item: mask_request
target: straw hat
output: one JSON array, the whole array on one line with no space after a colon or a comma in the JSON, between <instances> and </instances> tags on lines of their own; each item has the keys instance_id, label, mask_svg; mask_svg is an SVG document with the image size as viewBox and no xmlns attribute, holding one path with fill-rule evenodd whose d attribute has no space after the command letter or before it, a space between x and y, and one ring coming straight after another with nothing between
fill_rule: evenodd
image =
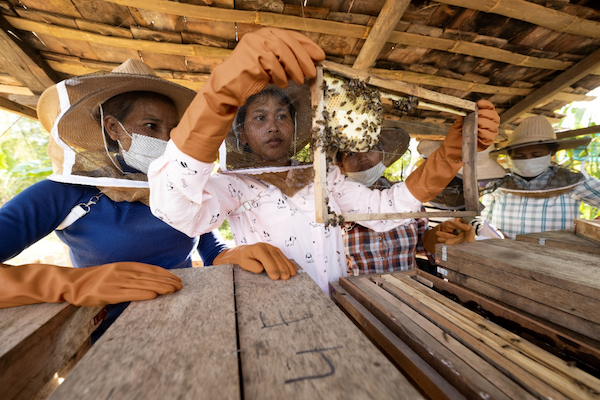
<instances>
[{"instance_id":1,"label":"straw hat","mask_svg":"<svg viewBox=\"0 0 600 400\"><path fill-rule=\"evenodd\" d=\"M494 150L492 153L496 154L505 153L513 149L526 146L540 144L558 144L558 150L574 148L581 146L586 146L591 140L591 138L573 139L557 139L551 124L546 117L542 115L526 118L511 134L506 146L500 149Z\"/></svg>"},{"instance_id":2,"label":"straw hat","mask_svg":"<svg viewBox=\"0 0 600 400\"><path fill-rule=\"evenodd\" d=\"M481 181L486 180L491 180L503 178L506 174L506 172L502 166L488 155L491 153L492 146L483 151L477 152L476 157L476 168L477 180ZM441 146L442 141L431 141L425 140L420 142L417 148L418 152L425 158L429 157L435 150ZM463 172L462 166L456 175L462 176Z\"/></svg>"},{"instance_id":3,"label":"straw hat","mask_svg":"<svg viewBox=\"0 0 600 400\"><path fill-rule=\"evenodd\" d=\"M185 87L168 81L157 76L153 69L139 60L129 59L111 71L95 73L71 78L60 82L44 91L39 100L37 110L40 122L51 135L48 147L48 153L53 163L54 173L49 179L62 182L97 186L103 188L120 188L121 193L108 194L109 190L104 192L115 201L135 201L147 197L147 193L134 192L128 193L129 188L148 189L147 178L143 173L123 174L115 165L114 153L110 157L107 152L100 121L99 106L112 97L126 92L141 91L155 92L166 96L174 101L180 116L195 97L195 92Z\"/></svg>"}]
</instances>

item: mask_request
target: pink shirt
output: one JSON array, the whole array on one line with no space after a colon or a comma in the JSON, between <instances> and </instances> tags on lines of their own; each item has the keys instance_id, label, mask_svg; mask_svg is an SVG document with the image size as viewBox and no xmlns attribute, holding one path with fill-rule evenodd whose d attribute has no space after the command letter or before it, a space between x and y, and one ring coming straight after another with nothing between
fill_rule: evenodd
<instances>
[{"instance_id":1,"label":"pink shirt","mask_svg":"<svg viewBox=\"0 0 600 400\"><path fill-rule=\"evenodd\" d=\"M328 283L347 275L346 259L340 227L326 226L315 221L314 187L312 183L304 187L291 197L286 196L277 188L248 175L237 173L212 173L214 165L198 161L182 152L170 140L165 154L152 163L148 174L150 186L150 204L153 214L177 229L192 237L218 228L227 217L237 245L265 242L280 248L285 255L300 265L324 291L328 294ZM409 191L403 183L399 183L386 190L372 190L360 184L347 180L337 166L331 166L327 177L330 209L338 214L367 213L418 212L422 205ZM376 231L383 232L414 220L363 221L359 223Z\"/></svg>"}]
</instances>

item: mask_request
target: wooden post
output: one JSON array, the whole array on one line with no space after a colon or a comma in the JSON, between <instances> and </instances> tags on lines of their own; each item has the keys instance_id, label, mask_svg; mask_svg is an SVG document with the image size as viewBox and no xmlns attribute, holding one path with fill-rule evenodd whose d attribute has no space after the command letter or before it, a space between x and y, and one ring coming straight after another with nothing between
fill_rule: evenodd
<instances>
[{"instance_id":1,"label":"wooden post","mask_svg":"<svg viewBox=\"0 0 600 400\"><path fill-rule=\"evenodd\" d=\"M323 86L323 70L321 66L317 66L317 76L310 82L311 100L311 104L314 114L312 123L313 131L313 143L315 143L313 164L315 171L314 183L315 197L315 217L317 223L327 223L329 219L327 205L327 171L326 150L320 144L319 137L322 133L323 127L316 122L321 117L324 106L322 84Z\"/></svg>"},{"instance_id":2,"label":"wooden post","mask_svg":"<svg viewBox=\"0 0 600 400\"><path fill-rule=\"evenodd\" d=\"M463 148L462 152L463 166L463 182L465 205L466 211L474 211L479 213L479 194L477 186L476 167L477 143L477 110L464 117L463 124Z\"/></svg>"}]
</instances>

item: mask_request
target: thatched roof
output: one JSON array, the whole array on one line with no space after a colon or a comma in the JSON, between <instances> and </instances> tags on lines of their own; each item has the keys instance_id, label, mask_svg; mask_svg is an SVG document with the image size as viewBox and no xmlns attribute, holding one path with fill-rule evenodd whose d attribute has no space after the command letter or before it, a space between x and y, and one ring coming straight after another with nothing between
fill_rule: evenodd
<instances>
[{"instance_id":1,"label":"thatched roof","mask_svg":"<svg viewBox=\"0 0 600 400\"><path fill-rule=\"evenodd\" d=\"M469 100L488 99L496 105L502 117L502 127L509 132L526 116L542 113L555 121L562 118L553 112L569 102L591 100L586 93L600 85L600 2L592 0L297 0L9 0L0 2L0 107L35 119L36 98L45 88L65 78L101 70L110 70L128 58L139 58L157 70L161 76L197 90L215 67L229 54L241 36L263 26L272 26L302 31L325 49L329 61L351 67L362 74L405 82L455 98ZM386 116L386 124L403 126L416 137L439 137L455 116L449 113L421 108L412 116L400 115L389 107Z\"/></svg>"}]
</instances>

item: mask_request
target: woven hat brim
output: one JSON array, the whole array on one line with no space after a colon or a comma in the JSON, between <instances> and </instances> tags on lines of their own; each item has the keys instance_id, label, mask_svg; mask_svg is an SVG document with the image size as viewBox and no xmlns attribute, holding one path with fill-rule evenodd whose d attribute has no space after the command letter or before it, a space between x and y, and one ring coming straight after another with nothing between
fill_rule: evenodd
<instances>
[{"instance_id":1,"label":"woven hat brim","mask_svg":"<svg viewBox=\"0 0 600 400\"><path fill-rule=\"evenodd\" d=\"M194 91L177 84L167 81L157 77L128 74L109 74L105 75L88 75L70 79L65 82L69 97L73 100L70 107L61 118L57 125L60 138L72 147L83 148L92 151L100 151L104 149L104 143L99 122L99 106L110 98L120 94L135 91L147 91L162 94L174 100L180 117L196 95Z\"/></svg>"},{"instance_id":2,"label":"woven hat brim","mask_svg":"<svg viewBox=\"0 0 600 400\"><path fill-rule=\"evenodd\" d=\"M489 154L507 154L511 150L528 146L542 144L558 144L558 150L563 150L570 149L582 146L587 146L590 142L592 138L579 138L577 139L554 139L537 141L515 144L498 149L492 150Z\"/></svg>"}]
</instances>

